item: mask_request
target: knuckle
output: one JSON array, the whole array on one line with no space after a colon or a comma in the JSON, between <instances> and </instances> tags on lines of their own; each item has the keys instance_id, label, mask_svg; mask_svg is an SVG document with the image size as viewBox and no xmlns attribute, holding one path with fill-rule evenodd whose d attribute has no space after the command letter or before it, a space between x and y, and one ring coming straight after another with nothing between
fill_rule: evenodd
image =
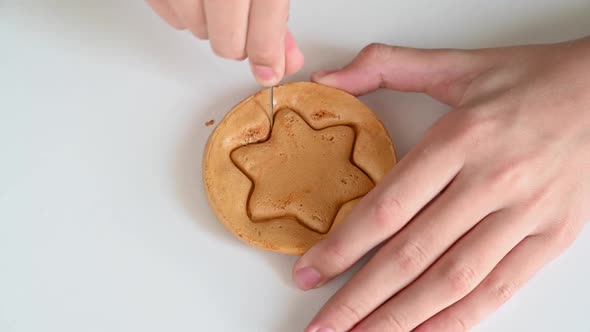
<instances>
[{"instance_id":1,"label":"knuckle","mask_svg":"<svg viewBox=\"0 0 590 332\"><path fill-rule=\"evenodd\" d=\"M453 263L450 267L448 267L444 273L447 280L447 284L452 297L461 298L472 290L477 286L477 274L473 268L470 265L457 263Z\"/></svg>"},{"instance_id":2,"label":"knuckle","mask_svg":"<svg viewBox=\"0 0 590 332\"><path fill-rule=\"evenodd\" d=\"M489 175L488 182L491 188L495 188L501 191L505 191L508 187L513 192L521 192L523 189L530 188L531 179L530 162L527 158L522 158L518 159L513 159L502 163L491 171Z\"/></svg>"},{"instance_id":3,"label":"knuckle","mask_svg":"<svg viewBox=\"0 0 590 332\"><path fill-rule=\"evenodd\" d=\"M578 227L576 227L576 223L569 220L559 223L555 232L556 243L558 248L565 249L572 245L576 239L579 233Z\"/></svg>"},{"instance_id":4,"label":"knuckle","mask_svg":"<svg viewBox=\"0 0 590 332\"><path fill-rule=\"evenodd\" d=\"M527 192L524 193L522 197L528 200L530 202L524 204L525 208L528 207L529 211L534 211L538 210L544 206L546 208L551 203L555 201L556 193L553 186L552 182L556 180L551 180L548 184L544 184L534 183L531 176L526 179L524 183L528 186L520 189L527 189ZM552 209L545 209L549 214ZM533 188L530 188L533 184L537 185Z\"/></svg>"},{"instance_id":5,"label":"knuckle","mask_svg":"<svg viewBox=\"0 0 590 332\"><path fill-rule=\"evenodd\" d=\"M455 329L452 331L461 332L467 332L469 329L469 327L466 322L462 317L455 315L454 316L453 314L452 319L455 323Z\"/></svg>"},{"instance_id":6,"label":"knuckle","mask_svg":"<svg viewBox=\"0 0 590 332\"><path fill-rule=\"evenodd\" d=\"M392 196L386 196L381 198L375 203L374 208L374 221L378 228L382 230L390 230L394 228L402 219L402 206L400 202L396 197Z\"/></svg>"},{"instance_id":7,"label":"knuckle","mask_svg":"<svg viewBox=\"0 0 590 332\"><path fill-rule=\"evenodd\" d=\"M492 303L497 306L501 305L508 301L515 293L520 287L520 283L513 281L508 281L501 277L497 276L491 276L486 278L481 287L486 291L491 302Z\"/></svg>"},{"instance_id":8,"label":"knuckle","mask_svg":"<svg viewBox=\"0 0 590 332\"><path fill-rule=\"evenodd\" d=\"M388 327L387 331L391 331L402 332L410 331L408 318L402 314L398 311L388 311L385 315L385 320L384 318L385 323Z\"/></svg>"},{"instance_id":9,"label":"knuckle","mask_svg":"<svg viewBox=\"0 0 590 332\"><path fill-rule=\"evenodd\" d=\"M517 284L512 282L500 282L493 285L491 291L492 297L494 301L499 304L503 304L507 302L513 296L515 292L518 288Z\"/></svg>"},{"instance_id":10,"label":"knuckle","mask_svg":"<svg viewBox=\"0 0 590 332\"><path fill-rule=\"evenodd\" d=\"M463 316L461 312L452 312L447 309L428 320L413 331L419 331L423 332L428 331L445 331L462 332L466 332L470 330L470 326L473 325L468 318Z\"/></svg>"},{"instance_id":11,"label":"knuckle","mask_svg":"<svg viewBox=\"0 0 590 332\"><path fill-rule=\"evenodd\" d=\"M260 65L273 65L280 61L280 55L276 52L274 48L270 47L258 47L253 49L248 49L248 56L251 62Z\"/></svg>"},{"instance_id":12,"label":"knuckle","mask_svg":"<svg viewBox=\"0 0 590 332\"><path fill-rule=\"evenodd\" d=\"M218 56L224 58L234 60L243 60L247 57L246 56L244 49L239 47L233 46L220 46L215 43L211 44L213 52Z\"/></svg>"},{"instance_id":13,"label":"knuckle","mask_svg":"<svg viewBox=\"0 0 590 332\"><path fill-rule=\"evenodd\" d=\"M415 273L416 271L420 271L427 265L428 261L428 257L425 250L422 245L417 242L413 241L406 241L399 249L393 252L393 258L394 262L398 267L402 271L406 273Z\"/></svg>"},{"instance_id":14,"label":"knuckle","mask_svg":"<svg viewBox=\"0 0 590 332\"><path fill-rule=\"evenodd\" d=\"M333 241L326 242L323 247L322 254L324 258L324 266L328 267L329 266L332 273L337 273L345 270L349 267L350 263L346 258L346 254L344 252L344 248L339 241L331 240Z\"/></svg>"},{"instance_id":15,"label":"knuckle","mask_svg":"<svg viewBox=\"0 0 590 332\"><path fill-rule=\"evenodd\" d=\"M352 326L361 321L364 317L362 304L358 302L354 305L347 303L341 303L336 307L336 311L341 318L349 322L351 326Z\"/></svg>"},{"instance_id":16,"label":"knuckle","mask_svg":"<svg viewBox=\"0 0 590 332\"><path fill-rule=\"evenodd\" d=\"M390 53L398 49L398 47L396 47L380 43L371 43L365 47L361 50L360 55L361 57L372 58L381 58L381 57Z\"/></svg>"},{"instance_id":17,"label":"knuckle","mask_svg":"<svg viewBox=\"0 0 590 332\"><path fill-rule=\"evenodd\" d=\"M465 144L471 146L476 146L486 139L488 137L493 136L498 124L496 119L492 116L488 116L486 111L479 109L471 109L467 110L463 109L458 109L453 111L455 116L449 116L453 127L451 140L452 139L453 143Z\"/></svg>"}]
</instances>

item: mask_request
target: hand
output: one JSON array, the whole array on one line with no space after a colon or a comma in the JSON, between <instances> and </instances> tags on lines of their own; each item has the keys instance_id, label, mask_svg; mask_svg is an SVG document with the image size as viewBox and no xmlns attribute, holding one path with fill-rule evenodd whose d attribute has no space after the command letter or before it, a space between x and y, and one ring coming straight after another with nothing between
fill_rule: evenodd
<instances>
[{"instance_id":1,"label":"hand","mask_svg":"<svg viewBox=\"0 0 590 332\"><path fill-rule=\"evenodd\" d=\"M253 73L260 84L266 86L270 86L276 84L282 80L283 76L297 72L303 65L304 58L291 34L287 30L287 22L289 11L289 0L146 0L156 13L170 25L177 29L188 29L197 37L204 40L209 39L213 50L220 57L237 60L249 59Z\"/></svg>"},{"instance_id":2,"label":"hand","mask_svg":"<svg viewBox=\"0 0 590 332\"><path fill-rule=\"evenodd\" d=\"M326 303L305 331L453 331L466 331L506 301L545 264L562 252L573 242L590 216L590 65L590 38L565 43L468 51L454 50L420 50L377 45L368 46L343 70L316 73L311 79L359 95L381 88L425 93L455 108L437 122L411 152L363 199L346 220L296 262L293 277L301 289L319 287L344 271L374 247L384 244L363 268Z\"/></svg>"}]
</instances>

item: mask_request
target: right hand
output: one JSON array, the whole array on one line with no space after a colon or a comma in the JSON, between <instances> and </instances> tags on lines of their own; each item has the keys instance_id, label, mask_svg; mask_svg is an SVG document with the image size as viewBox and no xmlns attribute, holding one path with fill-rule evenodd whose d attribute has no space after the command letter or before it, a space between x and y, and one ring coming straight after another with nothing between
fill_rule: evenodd
<instances>
[{"instance_id":1,"label":"right hand","mask_svg":"<svg viewBox=\"0 0 590 332\"><path fill-rule=\"evenodd\" d=\"M302 67L304 59L302 54L287 28L287 23L289 11L289 0L146 0L156 13L171 26L177 29L189 29L198 39L209 40L214 53L224 58L239 60L249 59L252 71L258 82L264 86L270 86L280 82L284 76L294 73Z\"/></svg>"}]
</instances>

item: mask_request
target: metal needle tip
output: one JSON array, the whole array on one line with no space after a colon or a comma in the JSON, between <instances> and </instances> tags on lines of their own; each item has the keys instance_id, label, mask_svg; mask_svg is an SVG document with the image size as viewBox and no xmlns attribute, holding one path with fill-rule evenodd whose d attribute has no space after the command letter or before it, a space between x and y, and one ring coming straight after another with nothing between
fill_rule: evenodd
<instances>
[{"instance_id":1,"label":"metal needle tip","mask_svg":"<svg viewBox=\"0 0 590 332\"><path fill-rule=\"evenodd\" d=\"M271 86L270 89L270 126L272 130L272 128L274 124L274 86Z\"/></svg>"}]
</instances>

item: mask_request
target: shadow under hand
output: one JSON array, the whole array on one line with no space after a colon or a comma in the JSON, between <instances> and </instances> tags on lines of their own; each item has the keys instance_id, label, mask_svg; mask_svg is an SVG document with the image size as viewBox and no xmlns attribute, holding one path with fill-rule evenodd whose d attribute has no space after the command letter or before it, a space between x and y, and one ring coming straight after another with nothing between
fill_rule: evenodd
<instances>
[{"instance_id":1,"label":"shadow under hand","mask_svg":"<svg viewBox=\"0 0 590 332\"><path fill-rule=\"evenodd\" d=\"M278 317L275 327L271 331L299 332L303 330L315 315L334 293L344 285L351 277L356 272L368 261L375 251L373 250L359 261L349 270L320 288L308 291L302 291L296 288L291 276L293 265L299 257L290 256L269 252L265 252L264 257L282 280L292 291L292 296L289 297L290 302L285 302L286 312L286 317Z\"/></svg>"}]
</instances>

